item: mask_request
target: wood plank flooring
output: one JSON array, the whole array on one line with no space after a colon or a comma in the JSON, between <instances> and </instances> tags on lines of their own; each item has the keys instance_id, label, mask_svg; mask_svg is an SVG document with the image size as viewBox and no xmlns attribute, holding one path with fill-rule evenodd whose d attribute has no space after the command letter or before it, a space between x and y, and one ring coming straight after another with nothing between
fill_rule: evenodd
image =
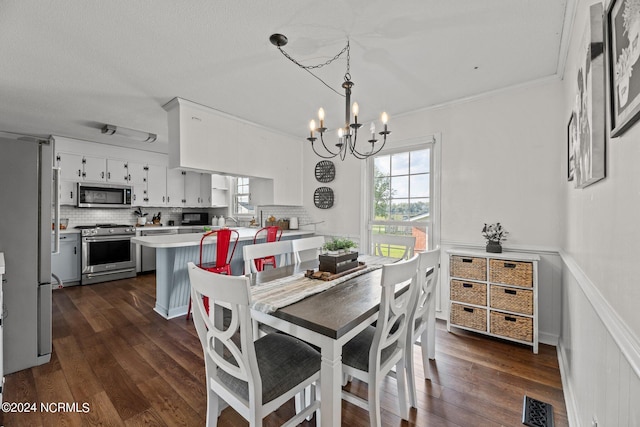
<instances>
[{"instance_id":1,"label":"wood plank flooring","mask_svg":"<svg viewBox=\"0 0 640 427\"><path fill-rule=\"evenodd\" d=\"M53 355L49 364L7 375L3 401L36 404L37 410L26 413L0 413L0 425L7 427L26 426L204 426L206 407L205 378L202 350L192 323L180 318L167 321L153 311L155 296L155 275L147 274L135 278L88 286L67 288L53 291ZM521 426L522 401L525 394L553 405L556 427L568 425L555 347L541 345L538 356L532 353L531 348L457 330L447 334L444 323L438 322L436 360L430 363L431 380L418 381L418 408L412 408L409 421L402 421L398 415L395 379L388 377L384 382L382 394L382 422L386 426ZM343 401L343 426L368 426L368 413ZM249 424L230 408L226 408L219 421L219 426L244 426ZM268 418L265 425L276 426L293 413L293 403L289 402ZM366 384L354 381L346 387L366 398ZM415 346L416 372L423 374L419 347ZM67 407L49 406L55 410L43 411L40 405L59 402ZM315 426L315 419L303 425Z\"/></svg>"}]
</instances>

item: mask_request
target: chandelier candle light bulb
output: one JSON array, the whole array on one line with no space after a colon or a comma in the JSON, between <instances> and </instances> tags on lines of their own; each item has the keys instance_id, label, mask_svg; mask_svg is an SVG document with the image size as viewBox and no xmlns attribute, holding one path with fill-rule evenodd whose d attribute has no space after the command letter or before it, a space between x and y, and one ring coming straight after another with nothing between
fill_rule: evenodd
<instances>
[{"instance_id":1,"label":"chandelier candle light bulb","mask_svg":"<svg viewBox=\"0 0 640 427\"><path fill-rule=\"evenodd\" d=\"M352 109L354 117L354 123L358 124L358 120L357 120L359 112L359 107L357 102L354 102L353 105Z\"/></svg>"},{"instance_id":2,"label":"chandelier candle light bulb","mask_svg":"<svg viewBox=\"0 0 640 427\"><path fill-rule=\"evenodd\" d=\"M309 128L310 126L310 138L313 138L313 133L316 127L315 124L315 120L311 120L310 123Z\"/></svg>"},{"instance_id":3,"label":"chandelier candle light bulb","mask_svg":"<svg viewBox=\"0 0 640 427\"><path fill-rule=\"evenodd\" d=\"M323 108L320 108L318 112L318 116L320 124L319 129L320 129L324 128L324 124L325 112Z\"/></svg>"},{"instance_id":4,"label":"chandelier candle light bulb","mask_svg":"<svg viewBox=\"0 0 640 427\"><path fill-rule=\"evenodd\" d=\"M372 122L370 127L371 135L371 140L368 142L375 142L375 126L374 122Z\"/></svg>"}]
</instances>

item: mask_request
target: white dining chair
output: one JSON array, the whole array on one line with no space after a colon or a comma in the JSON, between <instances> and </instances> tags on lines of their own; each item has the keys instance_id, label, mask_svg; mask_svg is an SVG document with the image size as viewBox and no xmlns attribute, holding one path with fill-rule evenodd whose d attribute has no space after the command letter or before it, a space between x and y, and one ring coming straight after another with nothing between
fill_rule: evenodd
<instances>
[{"instance_id":1,"label":"white dining chair","mask_svg":"<svg viewBox=\"0 0 640 427\"><path fill-rule=\"evenodd\" d=\"M381 234L371 234L371 254L378 256L386 256L404 259L408 259L414 256L414 249L416 241L416 236ZM402 251L402 255L398 256L394 253Z\"/></svg>"},{"instance_id":2,"label":"white dining chair","mask_svg":"<svg viewBox=\"0 0 640 427\"><path fill-rule=\"evenodd\" d=\"M252 244L243 246L243 256L245 264L244 269L245 274L254 273L258 271L254 260L264 258L270 256L275 256L276 258L277 267L281 267L289 264L292 251L292 244L290 240L280 241L264 243Z\"/></svg>"},{"instance_id":3,"label":"white dining chair","mask_svg":"<svg viewBox=\"0 0 640 427\"><path fill-rule=\"evenodd\" d=\"M417 277L418 257L414 256L410 259L383 266L381 281L381 301L376 326L370 326L344 345L342 357L343 374L356 378L368 384L368 401L343 390L342 399L369 411L370 426L381 427L380 402L380 386L386 375L395 368L395 374L397 381L400 415L404 420L408 419L409 409L407 401L405 357L408 319L417 288ZM411 282L409 289L399 297L394 296L396 285L407 281Z\"/></svg>"},{"instance_id":4,"label":"white dining chair","mask_svg":"<svg viewBox=\"0 0 640 427\"><path fill-rule=\"evenodd\" d=\"M440 259L440 248L418 254L417 292L414 301L411 318L407 331L406 353L407 361L406 365L409 396L409 400L412 407L417 407L416 386L414 370L413 346L420 337L423 370L425 379L429 378L429 372L428 359L435 359L435 290L439 279Z\"/></svg>"},{"instance_id":5,"label":"white dining chair","mask_svg":"<svg viewBox=\"0 0 640 427\"><path fill-rule=\"evenodd\" d=\"M292 249L294 256L294 262L297 264L306 261L317 259L325 242L325 238L322 236L313 236L313 237L297 239L291 241L292 245Z\"/></svg>"},{"instance_id":6,"label":"white dining chair","mask_svg":"<svg viewBox=\"0 0 640 427\"><path fill-rule=\"evenodd\" d=\"M188 269L194 306L193 319L204 353L207 390L207 407L206 426L216 426L219 413L221 399L233 408L253 426L262 426L264 417L271 413L309 386L319 384L321 358L319 352L300 340L285 334L269 334L254 341L250 310L250 279L245 276L229 276L212 273L197 267L194 263L188 262ZM312 393L314 399L283 425L295 426L319 409L320 401L314 397L318 394ZM217 316L212 312L223 307L231 311L231 321L229 327L224 327L211 320ZM204 296L208 297L213 316L207 315L203 302ZM239 333L239 345L233 338Z\"/></svg>"}]
</instances>

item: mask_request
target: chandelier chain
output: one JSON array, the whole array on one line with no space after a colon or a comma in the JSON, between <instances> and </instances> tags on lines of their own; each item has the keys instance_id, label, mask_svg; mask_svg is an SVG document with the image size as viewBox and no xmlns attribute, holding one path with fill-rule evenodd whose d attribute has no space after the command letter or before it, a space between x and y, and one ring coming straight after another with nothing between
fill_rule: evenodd
<instances>
[{"instance_id":1,"label":"chandelier chain","mask_svg":"<svg viewBox=\"0 0 640 427\"><path fill-rule=\"evenodd\" d=\"M299 62L291 56L279 46L277 46L278 50L288 59L295 64L301 68L306 71L338 95L345 98L345 95L339 92L328 84L318 76L310 70L318 69L330 64L336 60L343 55L346 50L347 54L347 72L345 75L345 79L350 79L349 71L350 67L350 46L348 40L346 46L337 54L332 58L320 64L310 65L304 65Z\"/></svg>"},{"instance_id":2,"label":"chandelier chain","mask_svg":"<svg viewBox=\"0 0 640 427\"><path fill-rule=\"evenodd\" d=\"M346 46L337 54L332 58L328 60L323 63L312 65L304 65L299 62L292 57L285 51L279 46L277 47L284 56L297 65L301 68L306 69L318 69L330 64L336 60L346 51L347 53L347 73L349 69L349 57L350 59L349 51L350 49L348 40Z\"/></svg>"}]
</instances>

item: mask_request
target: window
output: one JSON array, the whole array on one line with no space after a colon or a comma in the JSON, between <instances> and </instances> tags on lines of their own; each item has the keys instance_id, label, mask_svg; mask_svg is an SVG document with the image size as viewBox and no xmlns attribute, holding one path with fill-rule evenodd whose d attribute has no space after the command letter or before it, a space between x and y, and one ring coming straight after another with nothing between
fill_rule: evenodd
<instances>
[{"instance_id":1,"label":"window","mask_svg":"<svg viewBox=\"0 0 640 427\"><path fill-rule=\"evenodd\" d=\"M369 160L369 236L376 234L414 236L416 240L414 250L418 252L428 250L434 245L433 238L434 219L433 208L437 204L433 197L434 181L433 172L434 164L434 142L422 144L396 151L378 155ZM404 253L404 248L385 245L382 249L386 256L395 256Z\"/></svg>"},{"instance_id":2,"label":"window","mask_svg":"<svg viewBox=\"0 0 640 427\"><path fill-rule=\"evenodd\" d=\"M256 213L254 207L251 203L250 184L250 179L247 177L237 177L235 180L235 191L233 199L233 215L252 215Z\"/></svg>"}]
</instances>

